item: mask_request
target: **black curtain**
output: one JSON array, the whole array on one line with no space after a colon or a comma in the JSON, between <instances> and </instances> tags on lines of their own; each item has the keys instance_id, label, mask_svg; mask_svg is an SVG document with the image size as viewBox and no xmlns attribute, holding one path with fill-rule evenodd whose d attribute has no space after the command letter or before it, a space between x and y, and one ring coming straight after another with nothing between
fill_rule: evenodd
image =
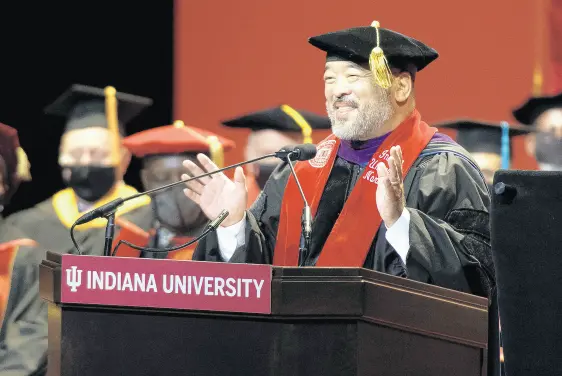
<instances>
[{"instance_id":1,"label":"black curtain","mask_svg":"<svg viewBox=\"0 0 562 376\"><path fill-rule=\"evenodd\" d=\"M72 82L101 87L111 85L120 91L154 98L154 105L127 126L127 132L132 133L148 128L168 124L172 121L173 29L173 0L140 1L109 1L43 2L3 2L0 6L0 121L18 129L21 143L31 161L33 181L22 185L4 214L27 208L50 196L63 187L57 162L58 148L64 119L43 114L43 107L58 97ZM134 160L125 178L128 183L140 188L138 173L140 163Z\"/></svg>"}]
</instances>

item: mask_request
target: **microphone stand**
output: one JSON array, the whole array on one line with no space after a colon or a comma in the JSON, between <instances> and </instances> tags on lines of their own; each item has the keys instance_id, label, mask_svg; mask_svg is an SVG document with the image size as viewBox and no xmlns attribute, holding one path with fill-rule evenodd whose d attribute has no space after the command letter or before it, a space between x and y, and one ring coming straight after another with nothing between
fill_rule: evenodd
<instances>
[{"instance_id":1,"label":"microphone stand","mask_svg":"<svg viewBox=\"0 0 562 376\"><path fill-rule=\"evenodd\" d=\"M139 193L123 198L118 198L108 203L90 211L78 218L70 228L70 237L79 255L82 254L74 236L74 230L76 226L84 224L98 218L106 218L107 220L105 235L104 255L111 256L111 252L115 229L115 213L121 205L130 200L170 188L180 184L185 183L215 174L264 159L274 157L282 159L286 159L296 180L305 204L303 211L302 225L306 243L310 242L311 222L311 218L310 209L290 160L307 160L313 158L316 153L316 149L312 144L313 154L308 150L309 144L304 145L298 145L292 148L288 147L283 148L277 152L255 158L192 177ZM304 251L308 251L308 245L305 245Z\"/></svg>"},{"instance_id":2,"label":"microphone stand","mask_svg":"<svg viewBox=\"0 0 562 376\"><path fill-rule=\"evenodd\" d=\"M110 256L111 254L113 244L115 229L115 217L116 209L104 216L107 220L105 232L104 255L105 256Z\"/></svg>"},{"instance_id":3,"label":"microphone stand","mask_svg":"<svg viewBox=\"0 0 562 376\"><path fill-rule=\"evenodd\" d=\"M302 232L301 241L299 245L299 256L298 265L303 267L308 259L310 248L311 237L312 227L312 218L311 209L307 201L300 183L290 159L291 155L287 155L287 162L294 178L302 198L304 205L301 218L301 230Z\"/></svg>"},{"instance_id":4,"label":"microphone stand","mask_svg":"<svg viewBox=\"0 0 562 376\"><path fill-rule=\"evenodd\" d=\"M192 177L149 190L144 192L140 192L125 198L118 198L85 214L76 221L72 226L70 230L70 236L78 255L82 254L80 249L74 236L74 230L77 225L81 225L97 218L107 218L105 233L104 256L111 256L115 230L115 214L119 207L127 201L173 187L180 184L185 183L205 177L220 173L233 168L268 158L277 156L276 152L222 168L196 176ZM291 152L287 151L286 154L291 156Z\"/></svg>"}]
</instances>

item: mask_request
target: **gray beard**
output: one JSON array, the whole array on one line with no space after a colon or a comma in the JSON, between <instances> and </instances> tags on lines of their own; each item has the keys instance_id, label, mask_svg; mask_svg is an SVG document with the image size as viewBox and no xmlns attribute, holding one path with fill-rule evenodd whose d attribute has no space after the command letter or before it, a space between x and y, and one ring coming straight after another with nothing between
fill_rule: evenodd
<instances>
[{"instance_id":1,"label":"gray beard","mask_svg":"<svg viewBox=\"0 0 562 376\"><path fill-rule=\"evenodd\" d=\"M364 108L358 108L358 113L356 118L351 124L345 125L345 122L337 120L334 108L327 105L327 113L332 125L332 132L339 138L343 140L353 141L358 140L366 140L372 138L372 134L389 120L393 114L393 109L389 97L386 97L376 104L371 102L365 105Z\"/></svg>"}]
</instances>

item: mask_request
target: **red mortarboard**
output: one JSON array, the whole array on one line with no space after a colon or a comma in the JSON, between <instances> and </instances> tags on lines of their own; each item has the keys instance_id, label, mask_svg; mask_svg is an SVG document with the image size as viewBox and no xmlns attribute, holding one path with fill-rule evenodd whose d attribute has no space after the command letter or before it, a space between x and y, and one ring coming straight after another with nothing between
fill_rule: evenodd
<instances>
[{"instance_id":1,"label":"red mortarboard","mask_svg":"<svg viewBox=\"0 0 562 376\"><path fill-rule=\"evenodd\" d=\"M219 167L223 165L224 161L223 152L231 149L235 147L235 142L205 130L191 126L187 126L181 121L177 121L172 125L168 125L154 128L139 132L123 139L123 145L128 149L137 157L141 158L149 155L187 153L209 153L212 159Z\"/></svg>"}]
</instances>

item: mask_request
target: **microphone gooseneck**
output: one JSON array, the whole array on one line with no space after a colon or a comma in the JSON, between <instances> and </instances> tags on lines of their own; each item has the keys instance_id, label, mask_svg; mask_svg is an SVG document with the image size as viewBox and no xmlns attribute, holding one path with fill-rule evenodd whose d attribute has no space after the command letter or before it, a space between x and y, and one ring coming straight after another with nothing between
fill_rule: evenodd
<instances>
[{"instance_id":1,"label":"microphone gooseneck","mask_svg":"<svg viewBox=\"0 0 562 376\"><path fill-rule=\"evenodd\" d=\"M283 147L280 151L238 163L193 177L192 177L139 193L123 198L118 198L106 204L92 210L81 216L75 223L76 226L84 224L98 218L104 217L115 211L126 202L136 198L154 193L171 188L180 184L185 183L222 172L241 166L259 161L265 159L273 157L285 159L289 156L294 162L295 160L302 161L312 159L316 153L316 147L312 144L304 144L291 147Z\"/></svg>"},{"instance_id":2,"label":"microphone gooseneck","mask_svg":"<svg viewBox=\"0 0 562 376\"><path fill-rule=\"evenodd\" d=\"M75 223L76 226L84 224L98 218L105 217L116 210L126 202L142 196L147 195L171 188L181 184L219 173L237 167L271 157L275 157L275 154L269 154L264 156L256 158L229 166L193 177L171 183L166 185L142 192L140 192L124 198L118 198L108 203L90 211L81 216Z\"/></svg>"},{"instance_id":3,"label":"microphone gooseneck","mask_svg":"<svg viewBox=\"0 0 562 376\"><path fill-rule=\"evenodd\" d=\"M202 233L194 239L180 245L168 248L160 249L162 248L141 247L124 240L120 240L113 250L111 255L115 256L122 243L136 250L141 251L155 253L166 253L175 251L189 246L199 241L218 228L222 222L226 219L229 214L228 210L222 210L219 214L215 219L209 222Z\"/></svg>"},{"instance_id":4,"label":"microphone gooseneck","mask_svg":"<svg viewBox=\"0 0 562 376\"><path fill-rule=\"evenodd\" d=\"M298 189L304 204L301 220L301 227L302 231L301 242L299 248L299 258L298 265L303 267L308 260L310 249L312 226L312 213L297 175L291 162L291 154L287 155L287 160L291 173L295 180ZM304 160L312 159L316 154L316 149L314 146L314 150L310 149L301 149L297 158L307 158Z\"/></svg>"},{"instance_id":5,"label":"microphone gooseneck","mask_svg":"<svg viewBox=\"0 0 562 376\"><path fill-rule=\"evenodd\" d=\"M168 184L166 185L142 192L123 198L118 198L111 201L82 215L71 227L70 231L70 235L78 254L82 254L74 236L74 231L75 227L103 217L108 219L108 225L112 225L109 222L110 217L126 202L135 199L144 195L148 195L174 187L180 184L184 184L191 181L214 175L237 167L252 163L265 159L273 157L287 160L292 169L291 161L302 161L314 158L316 151L316 147L312 144L305 144L289 147L285 147L277 152L258 157L199 175ZM109 243L112 243L113 238L109 232Z\"/></svg>"}]
</instances>

